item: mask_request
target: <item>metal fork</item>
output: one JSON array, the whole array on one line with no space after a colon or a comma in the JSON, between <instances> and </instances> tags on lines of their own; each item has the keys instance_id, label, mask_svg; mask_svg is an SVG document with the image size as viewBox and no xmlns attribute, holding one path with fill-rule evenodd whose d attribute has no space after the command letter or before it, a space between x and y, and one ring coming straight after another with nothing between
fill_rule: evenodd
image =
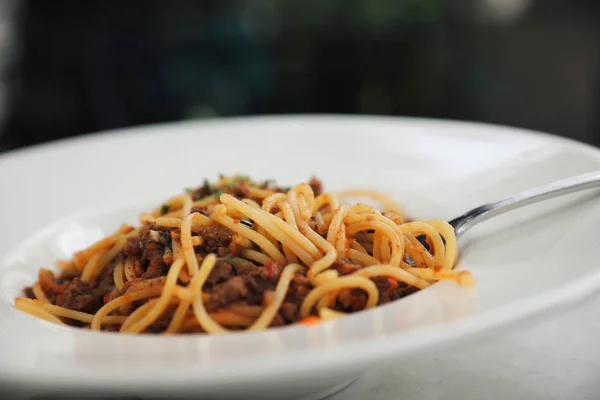
<instances>
[{"instance_id":1,"label":"metal fork","mask_svg":"<svg viewBox=\"0 0 600 400\"><path fill-rule=\"evenodd\" d=\"M584 174L549 183L517 194L499 201L482 205L473 209L448 222L455 228L455 234L457 238L463 234L469 229L476 224L501 214L532 204L542 201L588 189L600 187L600 171L593 172Z\"/></svg>"}]
</instances>

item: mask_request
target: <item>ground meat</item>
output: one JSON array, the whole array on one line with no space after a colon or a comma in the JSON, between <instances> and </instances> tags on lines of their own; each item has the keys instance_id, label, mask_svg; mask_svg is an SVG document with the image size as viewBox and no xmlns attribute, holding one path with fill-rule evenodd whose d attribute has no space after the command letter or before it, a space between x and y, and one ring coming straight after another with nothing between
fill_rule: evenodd
<instances>
[{"instance_id":1,"label":"ground meat","mask_svg":"<svg viewBox=\"0 0 600 400\"><path fill-rule=\"evenodd\" d=\"M163 258L165 251L165 245L161 240L159 242L152 240L152 232L155 231L154 227L149 226L145 226L140 230L140 234L139 236L142 249L142 253L140 261L141 266L144 271L141 276L146 279L149 279L165 275L168 271L169 267L165 262Z\"/></svg>"},{"instance_id":2,"label":"ground meat","mask_svg":"<svg viewBox=\"0 0 600 400\"><path fill-rule=\"evenodd\" d=\"M296 274L290 283L287 295L285 301L295 304L300 304L305 297L311 289L310 281L305 276L300 274Z\"/></svg>"},{"instance_id":3,"label":"ground meat","mask_svg":"<svg viewBox=\"0 0 600 400\"><path fill-rule=\"evenodd\" d=\"M262 302L262 295L265 291L274 289L278 280L278 276L272 276L266 271L264 267L256 267L258 268L245 278L244 276L247 287L251 289L253 294L258 294ZM256 302L255 299L252 303Z\"/></svg>"},{"instance_id":4,"label":"ground meat","mask_svg":"<svg viewBox=\"0 0 600 400\"><path fill-rule=\"evenodd\" d=\"M70 309L94 314L103 304L102 298L94 294L94 287L86 282L84 282L79 278L76 278L65 284L64 292L56 298L56 305Z\"/></svg>"},{"instance_id":5,"label":"ground meat","mask_svg":"<svg viewBox=\"0 0 600 400\"><path fill-rule=\"evenodd\" d=\"M111 292L114 287L114 283L113 272L116 265L113 261L104 267L104 269L100 273L98 277L94 281L94 292L99 296L103 296Z\"/></svg>"},{"instance_id":6,"label":"ground meat","mask_svg":"<svg viewBox=\"0 0 600 400\"><path fill-rule=\"evenodd\" d=\"M240 184L229 189L225 192L239 199L248 198L250 197L250 193L248 188L246 184Z\"/></svg>"},{"instance_id":7,"label":"ground meat","mask_svg":"<svg viewBox=\"0 0 600 400\"><path fill-rule=\"evenodd\" d=\"M206 281L208 283L212 285L225 281L231 278L232 276L233 267L229 263L222 261L217 261L214 267Z\"/></svg>"},{"instance_id":8,"label":"ground meat","mask_svg":"<svg viewBox=\"0 0 600 400\"><path fill-rule=\"evenodd\" d=\"M210 294L207 303L207 309L214 310L225 307L231 304L241 302L252 305L263 305L263 296L266 291L275 289L279 277L279 273L275 274L264 266L255 266L254 268L247 271L247 274L243 275L234 276L223 282L215 285L205 291Z\"/></svg>"},{"instance_id":9,"label":"ground meat","mask_svg":"<svg viewBox=\"0 0 600 400\"><path fill-rule=\"evenodd\" d=\"M309 220L308 219L308 224L310 228L314 231L317 231L318 229L316 220L314 216L311 216ZM321 234L323 234L323 232L318 232Z\"/></svg>"},{"instance_id":10,"label":"ground meat","mask_svg":"<svg viewBox=\"0 0 600 400\"><path fill-rule=\"evenodd\" d=\"M124 249L124 253L128 256L132 256L136 257L141 255L142 253L141 241L140 241L139 237L133 236L134 237L129 237L126 241Z\"/></svg>"},{"instance_id":11,"label":"ground meat","mask_svg":"<svg viewBox=\"0 0 600 400\"><path fill-rule=\"evenodd\" d=\"M208 226L201 228L197 234L203 238L203 244L198 248L202 251L209 253L215 253L222 257L233 256L239 256L243 250L243 248L232 241L233 236L233 232L224 226L217 224L212 224Z\"/></svg>"},{"instance_id":12,"label":"ground meat","mask_svg":"<svg viewBox=\"0 0 600 400\"><path fill-rule=\"evenodd\" d=\"M249 261L247 261L242 264L237 264L234 266L234 270L236 274L237 275L247 275L257 267L255 264Z\"/></svg>"},{"instance_id":13,"label":"ground meat","mask_svg":"<svg viewBox=\"0 0 600 400\"><path fill-rule=\"evenodd\" d=\"M213 192L210 184L211 183L206 180L205 180L202 186L200 186L190 192L192 199L196 201L204 198L211 195Z\"/></svg>"},{"instance_id":14,"label":"ground meat","mask_svg":"<svg viewBox=\"0 0 600 400\"><path fill-rule=\"evenodd\" d=\"M26 298L33 299L35 299L36 298L33 292L33 291L32 287L26 287L24 290L24 294Z\"/></svg>"},{"instance_id":15,"label":"ground meat","mask_svg":"<svg viewBox=\"0 0 600 400\"><path fill-rule=\"evenodd\" d=\"M357 271L362 268L360 265L354 264L350 262L351 261L345 258L342 258L337 260L332 264L331 268L337 270L340 275L348 275L353 273Z\"/></svg>"},{"instance_id":16,"label":"ground meat","mask_svg":"<svg viewBox=\"0 0 600 400\"><path fill-rule=\"evenodd\" d=\"M180 330L184 333L204 333L204 332L203 328L199 325L195 316L192 312L188 312L185 317L181 326Z\"/></svg>"},{"instance_id":17,"label":"ground meat","mask_svg":"<svg viewBox=\"0 0 600 400\"><path fill-rule=\"evenodd\" d=\"M282 270L281 266L279 266L276 262L272 261L268 261L264 267L266 271L267 276L267 280L268 279L278 278Z\"/></svg>"},{"instance_id":18,"label":"ground meat","mask_svg":"<svg viewBox=\"0 0 600 400\"><path fill-rule=\"evenodd\" d=\"M269 326L270 327L282 326L285 325L285 320L280 314L276 314Z\"/></svg>"},{"instance_id":19,"label":"ground meat","mask_svg":"<svg viewBox=\"0 0 600 400\"><path fill-rule=\"evenodd\" d=\"M144 251L142 259L142 263L148 262L147 263L146 271L142 274L142 278L146 279L150 279L166 275L168 271L169 267L165 262L163 258L163 249L159 247L155 248L149 248L147 247Z\"/></svg>"},{"instance_id":20,"label":"ground meat","mask_svg":"<svg viewBox=\"0 0 600 400\"><path fill-rule=\"evenodd\" d=\"M342 307L344 311L349 312L356 311L364 309L367 302L367 294L363 290L359 289L343 289L339 295L337 301Z\"/></svg>"},{"instance_id":21,"label":"ground meat","mask_svg":"<svg viewBox=\"0 0 600 400\"><path fill-rule=\"evenodd\" d=\"M297 314L299 307L299 305L291 302L284 302L280 308L279 312L284 319L288 322L292 322L297 320Z\"/></svg>"},{"instance_id":22,"label":"ground meat","mask_svg":"<svg viewBox=\"0 0 600 400\"><path fill-rule=\"evenodd\" d=\"M56 305L74 310L94 314L105 302L105 296L110 295L114 291L113 274L115 263L111 262L103 268L98 277L89 282L85 282L80 279L81 271L69 270L65 270L57 279L50 270L41 270L39 276L40 287L50 302ZM68 324L78 326L82 325L76 321L65 319Z\"/></svg>"},{"instance_id":23,"label":"ground meat","mask_svg":"<svg viewBox=\"0 0 600 400\"><path fill-rule=\"evenodd\" d=\"M48 299L52 304L55 304L56 298L64 292L64 286L61 281L60 283L54 280L54 275L51 271L46 269L42 269L39 273L38 278L41 288L44 293Z\"/></svg>"},{"instance_id":24,"label":"ground meat","mask_svg":"<svg viewBox=\"0 0 600 400\"><path fill-rule=\"evenodd\" d=\"M311 177L310 181L309 179L309 184L311 187L313 191L315 196L322 194L322 182L318 179L315 177Z\"/></svg>"},{"instance_id":25,"label":"ground meat","mask_svg":"<svg viewBox=\"0 0 600 400\"><path fill-rule=\"evenodd\" d=\"M161 316L153 323L147 327L144 331L146 333L160 333L164 332L167 328L171 321L176 308L176 306L168 306Z\"/></svg>"},{"instance_id":26,"label":"ground meat","mask_svg":"<svg viewBox=\"0 0 600 400\"><path fill-rule=\"evenodd\" d=\"M59 280L63 281L68 280L70 280L76 277L80 277L82 272L75 268L64 268L66 269L61 269L59 276Z\"/></svg>"},{"instance_id":27,"label":"ground meat","mask_svg":"<svg viewBox=\"0 0 600 400\"><path fill-rule=\"evenodd\" d=\"M105 304L113 300L121 295L121 293L115 286L111 291L103 297L103 303Z\"/></svg>"},{"instance_id":28,"label":"ground meat","mask_svg":"<svg viewBox=\"0 0 600 400\"><path fill-rule=\"evenodd\" d=\"M256 266L252 269L248 271L246 275L255 279L261 280L268 281L272 283L277 283L281 272L281 268L274 262L270 262L263 266Z\"/></svg>"},{"instance_id":29,"label":"ground meat","mask_svg":"<svg viewBox=\"0 0 600 400\"><path fill-rule=\"evenodd\" d=\"M399 284L399 288L396 290L400 298L404 297L417 292L420 290L414 286L410 286L403 283Z\"/></svg>"},{"instance_id":30,"label":"ground meat","mask_svg":"<svg viewBox=\"0 0 600 400\"><path fill-rule=\"evenodd\" d=\"M372 280L376 285L378 289L379 293L379 300L378 304L384 304L397 299L400 297L398 293L397 289L399 285L396 281L390 278L383 276L379 276L377 277L373 277Z\"/></svg>"},{"instance_id":31,"label":"ground meat","mask_svg":"<svg viewBox=\"0 0 600 400\"><path fill-rule=\"evenodd\" d=\"M249 290L246 286L245 278L241 277L234 277L218 285L214 286L206 304L207 309L213 310L224 307L234 302L238 302L245 299L248 296Z\"/></svg>"},{"instance_id":32,"label":"ground meat","mask_svg":"<svg viewBox=\"0 0 600 400\"><path fill-rule=\"evenodd\" d=\"M219 256L224 257L240 256L245 248L235 242L231 242L229 246L225 248L226 247L219 248L218 252Z\"/></svg>"},{"instance_id":33,"label":"ground meat","mask_svg":"<svg viewBox=\"0 0 600 400\"><path fill-rule=\"evenodd\" d=\"M206 207L199 207L195 206L191 208L191 213L196 213L196 212L206 216L209 216L209 213Z\"/></svg>"}]
</instances>

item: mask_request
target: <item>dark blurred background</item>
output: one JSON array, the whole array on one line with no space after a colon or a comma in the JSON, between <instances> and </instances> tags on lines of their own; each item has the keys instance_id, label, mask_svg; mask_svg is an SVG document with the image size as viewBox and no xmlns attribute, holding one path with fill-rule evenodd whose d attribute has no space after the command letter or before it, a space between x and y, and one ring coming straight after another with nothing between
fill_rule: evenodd
<instances>
[{"instance_id":1,"label":"dark blurred background","mask_svg":"<svg viewBox=\"0 0 600 400\"><path fill-rule=\"evenodd\" d=\"M308 113L349 113L424 116L490 122L541 130L600 145L600 0L330 0L187 1L183 0L109 1L34 1L0 0L0 151L95 131L156 122L255 114Z\"/></svg>"}]
</instances>

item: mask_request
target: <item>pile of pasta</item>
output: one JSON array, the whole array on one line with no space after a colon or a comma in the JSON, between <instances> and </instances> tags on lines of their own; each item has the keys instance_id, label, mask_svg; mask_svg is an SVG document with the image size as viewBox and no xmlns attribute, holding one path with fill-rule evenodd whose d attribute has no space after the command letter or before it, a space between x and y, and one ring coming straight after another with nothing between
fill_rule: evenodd
<instances>
[{"instance_id":1,"label":"pile of pasta","mask_svg":"<svg viewBox=\"0 0 600 400\"><path fill-rule=\"evenodd\" d=\"M273 326L300 323L306 324L337 318L351 312L369 309L381 304L381 289L376 283L377 276L388 279L400 295L424 289L442 279L470 288L474 283L471 273L454 269L459 254L452 226L443 220L411 221L394 201L381 194L368 191L354 190L338 193L320 193L320 183L315 180L289 188L277 188L270 182L256 183L245 177L222 177L214 184L208 183L170 199L152 212L140 214L140 228L125 225L113 234L76 253L71 260L59 262L64 274L58 278L44 269L40 274L40 280L31 287L30 295L16 300L16 308L56 323L133 334L149 332L172 333L199 332L218 334L234 331L259 330ZM232 279L246 271L253 272L253 268L274 282L254 299L236 298L216 310L207 308L211 295L216 295L216 284L207 284L220 263L228 263ZM74 281L82 288L80 296L100 296L93 310L78 309L78 298L68 298L67 291L73 292ZM209 250L208 241L216 239L207 232L226 232L225 243L233 249L231 255ZM149 251L159 251L166 269L160 276L149 277ZM349 310L340 304L339 295L345 291L360 295L360 310ZM384 211L364 203L349 203L348 199L367 198L381 204ZM290 294L290 287L303 281L307 291L302 296ZM351 273L340 273L340 260L353 267ZM291 311L285 320L279 315L285 302ZM139 253L128 251L129 242L141 245Z\"/></svg>"}]
</instances>

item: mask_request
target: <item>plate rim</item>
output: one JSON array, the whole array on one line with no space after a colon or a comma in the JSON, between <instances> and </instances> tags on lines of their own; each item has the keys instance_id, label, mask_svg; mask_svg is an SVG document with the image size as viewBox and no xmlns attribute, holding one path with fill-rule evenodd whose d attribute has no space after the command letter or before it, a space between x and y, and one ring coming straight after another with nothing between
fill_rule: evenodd
<instances>
[{"instance_id":1,"label":"plate rim","mask_svg":"<svg viewBox=\"0 0 600 400\"><path fill-rule=\"evenodd\" d=\"M580 301L598 291L600 287L600 267L569 282L558 289L548 290L534 296L508 303L471 318L462 319L426 328L425 336L434 336L429 340L416 340L416 336L424 332L403 332L385 337L377 346L360 346L348 355L344 352L351 344L338 346L332 350L328 349L330 365L338 365L345 362L360 359L365 362L394 357L396 353L392 345L399 335L415 337L416 344L401 352L414 351L428 344L437 344L458 339L462 336L472 336L492 328L520 321L525 317L540 314L544 311L553 309ZM8 151L0 154L0 169L5 168L3 164L11 159L48 151L60 151L65 147L76 145L89 145L95 141L108 139L112 136L135 135L150 130L166 129L188 125L193 126L205 126L236 122L267 121L284 123L293 120L359 120L392 123L425 123L429 124L480 127L485 130L494 129L512 135L523 135L565 144L570 148L590 154L600 161L600 149L586 143L552 134L515 127L467 121L426 118L351 115L335 114L295 114L291 115L261 116L246 116L161 123L114 129L42 143L27 147ZM294 353L295 367L289 369L288 373L298 370L297 364L302 369L311 367L315 354L305 350L303 354ZM47 376L42 379L48 382L54 380L56 384L65 384L60 373L55 376ZM8 376L16 381L26 381L32 377L24 377L20 372ZM103 383L96 378L82 383L85 387ZM276 360L266 360L272 364L265 368L282 367ZM2 378L7 375L3 373Z\"/></svg>"},{"instance_id":2,"label":"plate rim","mask_svg":"<svg viewBox=\"0 0 600 400\"><path fill-rule=\"evenodd\" d=\"M13 158L22 157L34 152L57 151L62 147L76 145L91 141L105 140L113 136L133 136L145 131L152 131L167 128L190 126L205 126L247 122L252 124L256 121L272 123L306 119L315 120L360 120L372 122L431 124L439 124L498 130L504 130L507 135L524 135L532 137L541 137L578 147L583 151L594 153L600 149L595 146L576 139L538 130L489 122L484 122L461 119L431 118L427 117L380 115L370 114L366 115L335 113L299 113L297 114L266 114L231 116L159 122L86 132L78 135L59 138L0 152L0 162L5 162Z\"/></svg>"}]
</instances>

